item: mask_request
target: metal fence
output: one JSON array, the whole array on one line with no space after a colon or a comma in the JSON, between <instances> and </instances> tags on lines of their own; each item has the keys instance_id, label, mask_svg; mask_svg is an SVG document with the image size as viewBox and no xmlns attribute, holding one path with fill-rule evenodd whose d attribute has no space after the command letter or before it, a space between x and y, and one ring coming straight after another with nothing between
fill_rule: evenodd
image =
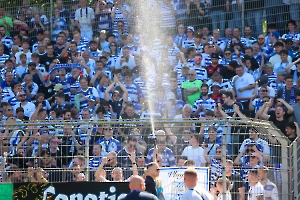
<instances>
[{"instance_id":1,"label":"metal fence","mask_svg":"<svg viewBox=\"0 0 300 200\"><path fill-rule=\"evenodd\" d=\"M286 22L291 19L296 20L298 26L300 21L299 12L299 2L294 0L277 0L271 1L267 0L261 1L235 0L225 1L219 1L215 0L205 1L200 0L194 1L166 0L167 1L158 0L154 0L159 6L152 9L156 9L156 15L164 16L164 14L168 15L169 31L174 34L176 30L176 26L182 23L188 26L193 26L197 32L201 32L204 26L208 27L212 36L214 29L220 29L222 36L225 36L225 29L230 28L233 30L236 26L241 29L243 35L245 26L251 26L253 36L257 36L262 33L267 34L267 29L268 25L274 25L281 34L288 33ZM34 15L38 14L42 21L46 29L52 32L53 27L50 24L51 19L54 15L54 9L58 8L62 17L66 19L68 30L72 32L74 25L73 23L75 10L79 7L79 1L70 1L58 0L44 1L25 0L21 1L2 1L1 3L6 12L5 16L9 16L14 20L20 16L20 13L25 14L25 22L34 21ZM130 32L134 31L141 3L137 0L123 0L128 7L129 14L125 20L127 28ZM100 9L95 15L95 22L93 25L94 36L98 36L104 18ZM111 21L107 30L108 32L117 31L117 18L112 17ZM96 1L87 1L87 5L96 10L97 7L101 8L101 4ZM113 12L112 0L107 1L105 10ZM20 28L16 23L12 29L17 33Z\"/></svg>"},{"instance_id":2,"label":"metal fence","mask_svg":"<svg viewBox=\"0 0 300 200\"><path fill-rule=\"evenodd\" d=\"M268 178L277 185L281 200L285 197L292 199L298 196L298 157L294 152L297 151L297 142L290 144L289 140L273 125L268 122L253 120L216 119L210 120L155 120L146 120L124 121L126 120L112 121L44 122L32 124L3 124L5 132L2 136L1 145L2 166L1 173L3 182L41 182L45 181L54 182L94 181L117 180L116 176L112 172L113 167L120 166L123 170L123 179L128 179L134 172L143 175L146 164L156 159L161 167L182 166L206 166L210 168L210 187L214 187L214 183L229 166L225 167L227 158L234 162L234 172L240 173L240 179L247 192L247 171L266 165L269 169ZM104 142L104 138L109 139L112 135L119 140L121 146L115 147ZM195 146L203 149L202 154L188 153L184 149L189 146ZM106 164L102 171L99 167L102 157L107 157ZM152 152L154 147L158 147L158 157L153 156ZM127 154L136 151L136 157L130 158ZM4 152L8 152L7 159L7 164L4 163ZM134 168L130 159L134 159L138 168ZM118 149L117 154L111 153L112 149ZM114 158L120 165L109 164L115 163ZM120 135L121 131L125 134Z\"/></svg>"}]
</instances>

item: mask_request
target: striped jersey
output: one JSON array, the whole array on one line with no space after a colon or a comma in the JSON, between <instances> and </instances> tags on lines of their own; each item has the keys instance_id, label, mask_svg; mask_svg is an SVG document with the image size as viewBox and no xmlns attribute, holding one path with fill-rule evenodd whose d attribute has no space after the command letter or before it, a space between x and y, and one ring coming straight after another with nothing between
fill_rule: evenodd
<instances>
[{"instance_id":1,"label":"striped jersey","mask_svg":"<svg viewBox=\"0 0 300 200\"><path fill-rule=\"evenodd\" d=\"M176 166L176 164L174 154L172 150L167 147L166 147L163 152L160 152L160 154L162 157L162 166L165 167L169 167ZM146 159L146 164L148 164L153 161L153 154L154 148L151 148L148 152Z\"/></svg>"},{"instance_id":2,"label":"striped jersey","mask_svg":"<svg viewBox=\"0 0 300 200\"><path fill-rule=\"evenodd\" d=\"M82 94L88 98L92 97L99 98L99 95L97 91L94 87L88 87L87 90L82 90L84 89L79 90L76 94ZM82 109L88 107L88 100L84 98L80 98L80 109Z\"/></svg>"},{"instance_id":3,"label":"striped jersey","mask_svg":"<svg viewBox=\"0 0 300 200\"><path fill-rule=\"evenodd\" d=\"M13 41L11 37L7 36L5 36L5 37L1 39L2 43L8 47L10 50L13 45Z\"/></svg>"},{"instance_id":4,"label":"striped jersey","mask_svg":"<svg viewBox=\"0 0 300 200\"><path fill-rule=\"evenodd\" d=\"M76 78L75 80L72 75L68 73L68 74L65 75L65 79L62 81L59 76L56 76L53 81L52 79L51 81L56 84L59 83L63 85L63 90L64 94L69 94L70 96L70 89L72 84L76 82Z\"/></svg>"},{"instance_id":5,"label":"striped jersey","mask_svg":"<svg viewBox=\"0 0 300 200\"><path fill-rule=\"evenodd\" d=\"M0 64L4 65L5 61L9 59L9 55L5 54L2 54L0 57Z\"/></svg>"},{"instance_id":6,"label":"striped jersey","mask_svg":"<svg viewBox=\"0 0 300 200\"><path fill-rule=\"evenodd\" d=\"M37 84L33 82L32 81L32 85L30 89L29 87L30 94L35 96L36 95L39 88ZM27 85L26 82L24 82L21 84L24 92L26 93L26 89Z\"/></svg>"},{"instance_id":7,"label":"striped jersey","mask_svg":"<svg viewBox=\"0 0 300 200\"><path fill-rule=\"evenodd\" d=\"M192 45L193 45L195 41L194 42L194 38L190 39L186 38L186 39L182 41L182 47L186 49L190 47L192 47Z\"/></svg>"},{"instance_id":8,"label":"striped jersey","mask_svg":"<svg viewBox=\"0 0 300 200\"><path fill-rule=\"evenodd\" d=\"M205 111L208 110L212 110L213 112L216 103L214 99L208 98L204 100L203 98L199 98L199 99L195 101L192 112L198 111L196 110L202 105L204 108L204 110L199 113L198 116L198 117L202 116L200 117L205 117Z\"/></svg>"},{"instance_id":9,"label":"striped jersey","mask_svg":"<svg viewBox=\"0 0 300 200\"><path fill-rule=\"evenodd\" d=\"M128 91L128 96L131 100L133 104L139 103L139 101L143 94L140 88L137 84L133 83L131 85L127 85L124 83L123 83Z\"/></svg>"}]
</instances>

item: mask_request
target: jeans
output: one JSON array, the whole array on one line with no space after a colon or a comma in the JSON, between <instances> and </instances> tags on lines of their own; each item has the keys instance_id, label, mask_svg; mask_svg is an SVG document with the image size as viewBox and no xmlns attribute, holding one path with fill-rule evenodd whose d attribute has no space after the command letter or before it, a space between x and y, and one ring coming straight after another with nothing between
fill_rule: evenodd
<instances>
[{"instance_id":1,"label":"jeans","mask_svg":"<svg viewBox=\"0 0 300 200\"><path fill-rule=\"evenodd\" d=\"M230 20L228 20L228 28L234 29L236 27L240 27L238 28L242 27L242 22L241 18L242 14L241 11L238 10L238 4L231 4L231 9L232 15Z\"/></svg>"},{"instance_id":2,"label":"jeans","mask_svg":"<svg viewBox=\"0 0 300 200\"><path fill-rule=\"evenodd\" d=\"M250 26L251 27L253 31L252 31L256 37L260 34L262 34L262 10L256 10L252 11L247 11L246 15L248 26Z\"/></svg>"},{"instance_id":3,"label":"jeans","mask_svg":"<svg viewBox=\"0 0 300 200\"><path fill-rule=\"evenodd\" d=\"M211 11L212 28L212 32L215 29L220 29L221 34L224 33L225 29L225 23L226 17L225 19L226 15L225 12L223 10L219 10L217 11Z\"/></svg>"}]
</instances>

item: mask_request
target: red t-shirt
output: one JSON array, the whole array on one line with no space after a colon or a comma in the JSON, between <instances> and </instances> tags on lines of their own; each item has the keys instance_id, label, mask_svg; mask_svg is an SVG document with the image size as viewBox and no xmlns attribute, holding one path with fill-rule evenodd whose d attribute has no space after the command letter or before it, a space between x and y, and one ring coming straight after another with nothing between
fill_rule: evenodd
<instances>
[{"instance_id":1,"label":"red t-shirt","mask_svg":"<svg viewBox=\"0 0 300 200\"><path fill-rule=\"evenodd\" d=\"M218 72L220 72L223 67L224 66L217 64L219 65L215 66L210 65L206 68L207 72L208 78L212 78L210 77L214 74L213 73L217 71Z\"/></svg>"}]
</instances>

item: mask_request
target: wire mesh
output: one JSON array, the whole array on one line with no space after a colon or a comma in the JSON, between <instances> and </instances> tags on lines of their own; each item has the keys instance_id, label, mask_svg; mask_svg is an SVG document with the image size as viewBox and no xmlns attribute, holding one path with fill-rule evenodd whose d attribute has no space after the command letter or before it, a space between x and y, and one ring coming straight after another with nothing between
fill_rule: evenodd
<instances>
[{"instance_id":1,"label":"wire mesh","mask_svg":"<svg viewBox=\"0 0 300 200\"><path fill-rule=\"evenodd\" d=\"M233 183L245 188L245 194L248 190L247 174L249 170L265 166L269 167L268 178L277 185L280 196L288 196L292 199L294 166L291 145L276 127L268 122L249 119L245 120L228 119L217 119L210 120L156 120L152 122L144 120L126 121L94 121L60 122L50 121L33 124L4 124L6 136L2 136L1 145L1 172L2 182L33 182L37 181L62 182L71 182L87 180L92 181L107 181L126 180L134 173L145 175L144 167L155 158L161 167L182 167L186 166L209 167L210 171L209 186L214 189L215 183L224 171L228 175L228 170L232 172L235 176ZM133 168L132 161L128 154L132 152L136 152L135 162L137 163L137 168ZM122 175L112 171L116 167L120 167L123 171ZM10 167L5 168L4 151L8 154L6 160ZM225 162L225 168L222 161L231 160L233 168ZM159 150L156 158L153 152L154 146ZM106 161L105 165L99 168L102 158ZM202 149L195 152L191 148ZM237 191L231 193L238 196Z\"/></svg>"}]
</instances>

